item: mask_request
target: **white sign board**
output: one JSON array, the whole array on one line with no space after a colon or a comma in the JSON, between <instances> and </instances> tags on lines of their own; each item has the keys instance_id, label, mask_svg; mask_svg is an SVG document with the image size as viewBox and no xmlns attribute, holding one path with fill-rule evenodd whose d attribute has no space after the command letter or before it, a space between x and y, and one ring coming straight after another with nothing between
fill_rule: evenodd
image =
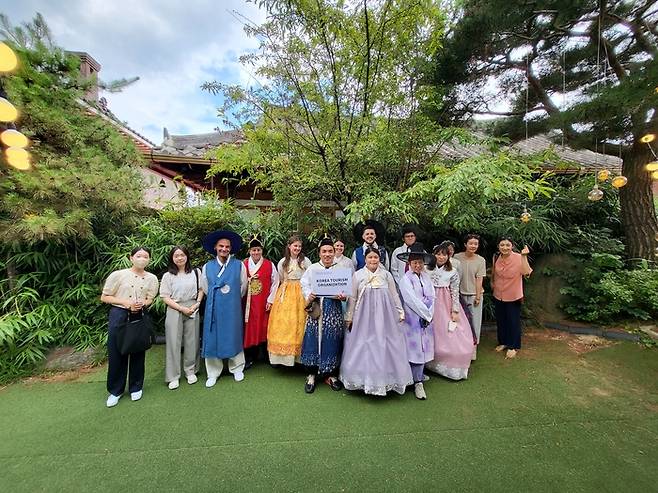
<instances>
[{"instance_id":1,"label":"white sign board","mask_svg":"<svg viewBox=\"0 0 658 493\"><path fill-rule=\"evenodd\" d=\"M312 273L311 285L312 291L317 296L336 296L342 293L348 296L352 294L352 273L351 269L345 268L335 268L333 269L313 270Z\"/></svg>"}]
</instances>

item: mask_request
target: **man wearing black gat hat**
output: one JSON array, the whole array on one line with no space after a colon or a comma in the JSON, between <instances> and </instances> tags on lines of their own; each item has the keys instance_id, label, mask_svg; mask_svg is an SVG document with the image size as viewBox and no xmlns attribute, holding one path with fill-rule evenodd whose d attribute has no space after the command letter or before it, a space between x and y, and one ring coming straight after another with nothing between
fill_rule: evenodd
<instances>
[{"instance_id":1,"label":"man wearing black gat hat","mask_svg":"<svg viewBox=\"0 0 658 493\"><path fill-rule=\"evenodd\" d=\"M204 321L202 355L205 359L207 375L206 387L214 386L223 369L223 360L228 359L229 370L234 376L235 381L243 381L245 361L243 349L243 320L242 299L247 289L247 274L244 264L232 255L238 252L242 244L242 238L233 231L221 230L208 234L202 241L203 249L217 256L205 264L202 270L202 281L201 286L207 296Z\"/></svg>"}]
</instances>

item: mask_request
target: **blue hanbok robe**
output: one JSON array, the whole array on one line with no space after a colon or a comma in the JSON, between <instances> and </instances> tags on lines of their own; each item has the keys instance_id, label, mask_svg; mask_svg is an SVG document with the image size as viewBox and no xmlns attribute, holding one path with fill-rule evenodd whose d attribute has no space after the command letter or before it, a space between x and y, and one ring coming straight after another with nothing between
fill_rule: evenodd
<instances>
[{"instance_id":1,"label":"blue hanbok robe","mask_svg":"<svg viewBox=\"0 0 658 493\"><path fill-rule=\"evenodd\" d=\"M241 273L243 266L242 262L231 256L220 275L220 266L216 258L210 261L204 266L208 285L203 330L203 340L202 357L207 358L232 358L243 350L243 316L241 296Z\"/></svg>"},{"instance_id":2,"label":"blue hanbok robe","mask_svg":"<svg viewBox=\"0 0 658 493\"><path fill-rule=\"evenodd\" d=\"M340 366L340 357L342 353L345 326L342 306L339 300L328 297L318 297L321 304L321 317L317 319L307 316L301 351L300 362L309 367L318 367L318 374L330 374ZM311 292L311 280L313 271L327 269L319 262L310 266L302 276L301 285L304 297L308 298ZM338 267L334 265L328 268Z\"/></svg>"}]
</instances>

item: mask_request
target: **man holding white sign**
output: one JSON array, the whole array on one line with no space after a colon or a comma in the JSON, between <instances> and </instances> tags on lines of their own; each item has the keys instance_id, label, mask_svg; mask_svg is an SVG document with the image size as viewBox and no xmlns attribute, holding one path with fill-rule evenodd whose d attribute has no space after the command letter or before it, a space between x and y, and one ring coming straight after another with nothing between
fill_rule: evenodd
<instances>
[{"instance_id":1,"label":"man holding white sign","mask_svg":"<svg viewBox=\"0 0 658 493\"><path fill-rule=\"evenodd\" d=\"M332 239L325 235L319 245L320 262L312 264L305 272L300 280L302 292L307 304L307 316L300 360L308 369L309 373L305 386L305 393L312 393L315 389L316 379L324 377L324 381L334 390L341 390L342 384L333 374L339 366L345 327L341 302L347 299L346 293L351 292L351 272L347 269L338 267L334 260L334 248Z\"/></svg>"}]
</instances>

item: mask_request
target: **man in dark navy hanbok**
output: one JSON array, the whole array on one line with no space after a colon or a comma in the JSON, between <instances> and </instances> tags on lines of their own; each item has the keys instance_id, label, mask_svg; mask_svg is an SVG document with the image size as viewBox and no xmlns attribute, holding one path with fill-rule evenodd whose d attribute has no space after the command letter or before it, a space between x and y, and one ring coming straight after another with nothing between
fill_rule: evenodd
<instances>
[{"instance_id":1,"label":"man in dark navy hanbok","mask_svg":"<svg viewBox=\"0 0 658 493\"><path fill-rule=\"evenodd\" d=\"M245 361L243 349L243 319L242 300L247 288L247 274L243 263L231 255L239 251L242 244L240 236L231 231L215 231L204 238L202 242L204 249L210 253L216 254L216 258L206 263L203 268L201 286L207 296L203 328L202 355L205 359L207 375L206 387L214 386L223 369L224 359L228 359L229 370L234 376L235 381L243 381Z\"/></svg>"}]
</instances>

